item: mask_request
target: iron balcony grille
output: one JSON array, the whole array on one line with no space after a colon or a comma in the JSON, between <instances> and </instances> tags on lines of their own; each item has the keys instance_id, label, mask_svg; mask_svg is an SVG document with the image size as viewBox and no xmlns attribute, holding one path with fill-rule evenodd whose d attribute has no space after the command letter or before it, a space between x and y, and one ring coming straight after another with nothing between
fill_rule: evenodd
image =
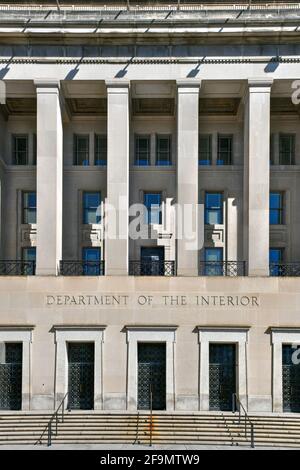
<instances>
[{"instance_id":1,"label":"iron balcony grille","mask_svg":"<svg viewBox=\"0 0 300 470\"><path fill-rule=\"evenodd\" d=\"M232 277L237 276L246 276L246 265L244 261L201 261L199 267L199 276L228 276Z\"/></svg>"},{"instance_id":2,"label":"iron balcony grille","mask_svg":"<svg viewBox=\"0 0 300 470\"><path fill-rule=\"evenodd\" d=\"M104 261L96 261L70 260L64 260L60 262L60 274L64 276L85 276L83 275L92 276L100 276L104 275Z\"/></svg>"},{"instance_id":3,"label":"iron balcony grille","mask_svg":"<svg viewBox=\"0 0 300 470\"><path fill-rule=\"evenodd\" d=\"M0 276L22 276L35 275L36 264L35 261L29 261L7 260L0 260Z\"/></svg>"},{"instance_id":4,"label":"iron balcony grille","mask_svg":"<svg viewBox=\"0 0 300 470\"><path fill-rule=\"evenodd\" d=\"M294 276L292 277L300 276L300 262L294 262L286 263L280 262L278 263L270 263L269 270L270 268L270 276Z\"/></svg>"},{"instance_id":5,"label":"iron balcony grille","mask_svg":"<svg viewBox=\"0 0 300 470\"><path fill-rule=\"evenodd\" d=\"M176 276L176 268L175 261L146 261L142 260L140 261L129 261L129 275L140 276Z\"/></svg>"}]
</instances>

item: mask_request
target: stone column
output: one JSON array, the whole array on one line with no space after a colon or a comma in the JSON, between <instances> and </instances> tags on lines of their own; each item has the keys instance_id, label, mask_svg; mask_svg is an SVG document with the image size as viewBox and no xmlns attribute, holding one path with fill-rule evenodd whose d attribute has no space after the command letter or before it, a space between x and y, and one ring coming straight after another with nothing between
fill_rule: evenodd
<instances>
[{"instance_id":1,"label":"stone column","mask_svg":"<svg viewBox=\"0 0 300 470\"><path fill-rule=\"evenodd\" d=\"M62 257L62 203L63 171L63 130L59 91L59 82L56 80L35 80L37 95L37 268L36 270L38 275L58 275L59 263Z\"/></svg>"},{"instance_id":2,"label":"stone column","mask_svg":"<svg viewBox=\"0 0 300 470\"><path fill-rule=\"evenodd\" d=\"M182 215L184 212L188 217L181 217L181 233L178 233L177 248L177 274L180 276L198 276L198 258L199 254L198 250L197 243L194 243L194 249L190 242L189 235L186 231L189 225L195 232L195 242L198 238L197 205L199 200L198 191L198 146L199 124L199 97L200 81L178 80L177 83L177 202ZM191 211L193 222L193 227L189 224L188 215ZM184 206L190 208L190 211L185 211ZM179 217L177 217L177 229L178 227Z\"/></svg>"},{"instance_id":3,"label":"stone column","mask_svg":"<svg viewBox=\"0 0 300 470\"><path fill-rule=\"evenodd\" d=\"M269 276L269 197L270 185L269 181L270 177L270 98L272 79L253 79L248 81L248 88L245 99L244 134L244 245L245 260L248 262L248 276Z\"/></svg>"},{"instance_id":4,"label":"stone column","mask_svg":"<svg viewBox=\"0 0 300 470\"><path fill-rule=\"evenodd\" d=\"M105 245L105 273L108 275L128 275L128 259L129 253L128 249L129 243L128 239L129 207L129 82L117 81L106 81L107 91L107 199L106 222Z\"/></svg>"}]
</instances>

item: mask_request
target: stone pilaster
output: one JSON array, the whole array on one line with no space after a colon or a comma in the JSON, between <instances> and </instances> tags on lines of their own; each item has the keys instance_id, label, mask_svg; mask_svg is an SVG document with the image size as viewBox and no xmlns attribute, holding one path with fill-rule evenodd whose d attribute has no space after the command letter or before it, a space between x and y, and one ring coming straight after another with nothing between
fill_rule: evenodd
<instances>
[{"instance_id":1,"label":"stone pilaster","mask_svg":"<svg viewBox=\"0 0 300 470\"><path fill-rule=\"evenodd\" d=\"M190 228L195 231L195 243L198 238L197 205L199 200L198 193L198 146L199 124L199 97L200 81L177 80L177 202L180 209L187 217L182 217L182 233L178 233L177 248L177 274L180 276L198 276L198 258L199 254L196 242L193 248L187 232L188 225L190 221L187 220L189 212L192 214L193 224ZM177 229L179 220L177 216Z\"/></svg>"},{"instance_id":2,"label":"stone pilaster","mask_svg":"<svg viewBox=\"0 0 300 470\"><path fill-rule=\"evenodd\" d=\"M253 276L269 276L269 211L270 171L270 99L272 79L253 79L248 81L248 89L245 98L244 135L244 248L245 258L248 264L248 275Z\"/></svg>"},{"instance_id":3,"label":"stone pilaster","mask_svg":"<svg viewBox=\"0 0 300 470\"><path fill-rule=\"evenodd\" d=\"M128 271L128 249L129 243L128 239L129 207L129 82L119 81L106 81L107 89L107 195L108 211L106 211L105 266L105 271L107 275L127 275Z\"/></svg>"},{"instance_id":4,"label":"stone pilaster","mask_svg":"<svg viewBox=\"0 0 300 470\"><path fill-rule=\"evenodd\" d=\"M59 267L59 262L62 257L62 200L63 178L63 130L59 91L59 82L55 80L40 79L35 81L37 97L37 275L57 275Z\"/></svg>"}]
</instances>

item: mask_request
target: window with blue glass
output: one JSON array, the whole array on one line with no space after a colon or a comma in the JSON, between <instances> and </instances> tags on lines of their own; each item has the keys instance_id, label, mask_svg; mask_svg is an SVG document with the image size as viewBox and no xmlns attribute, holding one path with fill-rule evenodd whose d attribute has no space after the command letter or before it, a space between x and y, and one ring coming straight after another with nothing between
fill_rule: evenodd
<instances>
[{"instance_id":1,"label":"window with blue glass","mask_svg":"<svg viewBox=\"0 0 300 470\"><path fill-rule=\"evenodd\" d=\"M17 135L13 135L12 140L13 160L13 164L16 165L27 165L28 163L28 135L23 135L19 134Z\"/></svg>"},{"instance_id":2,"label":"window with blue glass","mask_svg":"<svg viewBox=\"0 0 300 470\"><path fill-rule=\"evenodd\" d=\"M22 259L23 263L22 270L22 274L27 275L34 275L35 271L36 253L36 247L30 247L26 248L22 248Z\"/></svg>"},{"instance_id":3,"label":"window with blue glass","mask_svg":"<svg viewBox=\"0 0 300 470\"><path fill-rule=\"evenodd\" d=\"M135 138L135 165L142 166L146 166L150 165L150 137L148 134L147 136L143 135L136 135Z\"/></svg>"},{"instance_id":4,"label":"window with blue glass","mask_svg":"<svg viewBox=\"0 0 300 470\"><path fill-rule=\"evenodd\" d=\"M282 271L281 263L283 262L283 258L284 250L283 248L270 248L269 253L270 273L271 276L280 276Z\"/></svg>"},{"instance_id":5,"label":"window with blue glass","mask_svg":"<svg viewBox=\"0 0 300 470\"><path fill-rule=\"evenodd\" d=\"M101 192L83 192L83 224L96 224L100 223L101 219Z\"/></svg>"},{"instance_id":6,"label":"window with blue glass","mask_svg":"<svg viewBox=\"0 0 300 470\"><path fill-rule=\"evenodd\" d=\"M280 134L279 137L279 164L282 165L294 165L295 163L295 135L293 134Z\"/></svg>"},{"instance_id":7,"label":"window with blue glass","mask_svg":"<svg viewBox=\"0 0 300 470\"><path fill-rule=\"evenodd\" d=\"M205 272L204 274L209 276L218 275L223 275L223 248L205 248Z\"/></svg>"},{"instance_id":8,"label":"window with blue glass","mask_svg":"<svg viewBox=\"0 0 300 470\"><path fill-rule=\"evenodd\" d=\"M23 248L22 257L23 261L36 261L36 247L31 247L27 248Z\"/></svg>"},{"instance_id":9,"label":"window with blue glass","mask_svg":"<svg viewBox=\"0 0 300 470\"><path fill-rule=\"evenodd\" d=\"M218 224L223 224L223 193L219 192L205 192L205 224L213 225Z\"/></svg>"},{"instance_id":10,"label":"window with blue glass","mask_svg":"<svg viewBox=\"0 0 300 470\"><path fill-rule=\"evenodd\" d=\"M106 166L107 164L107 136L105 135L95 135L95 146L94 144L95 150L95 154L94 161L96 166Z\"/></svg>"},{"instance_id":11,"label":"window with blue glass","mask_svg":"<svg viewBox=\"0 0 300 470\"><path fill-rule=\"evenodd\" d=\"M279 192L271 192L270 195L270 225L283 224L283 194Z\"/></svg>"},{"instance_id":12,"label":"window with blue glass","mask_svg":"<svg viewBox=\"0 0 300 470\"><path fill-rule=\"evenodd\" d=\"M36 224L36 192L23 192L23 218L22 223L25 224Z\"/></svg>"},{"instance_id":13,"label":"window with blue glass","mask_svg":"<svg viewBox=\"0 0 300 470\"><path fill-rule=\"evenodd\" d=\"M84 166L88 166L89 164L89 135L74 135L74 165Z\"/></svg>"},{"instance_id":14,"label":"window with blue glass","mask_svg":"<svg viewBox=\"0 0 300 470\"><path fill-rule=\"evenodd\" d=\"M218 148L217 165L232 165L232 160L233 136L231 135L219 135L218 138Z\"/></svg>"},{"instance_id":15,"label":"window with blue glass","mask_svg":"<svg viewBox=\"0 0 300 470\"><path fill-rule=\"evenodd\" d=\"M169 135L157 135L156 140L156 165L161 166L169 166L172 164L171 157L171 136Z\"/></svg>"},{"instance_id":16,"label":"window with blue glass","mask_svg":"<svg viewBox=\"0 0 300 470\"><path fill-rule=\"evenodd\" d=\"M146 209L146 223L149 224L161 224L162 222L162 215L161 211L162 197L161 193L146 192L145 194L144 192L144 205Z\"/></svg>"},{"instance_id":17,"label":"window with blue glass","mask_svg":"<svg viewBox=\"0 0 300 470\"><path fill-rule=\"evenodd\" d=\"M86 275L101 275L100 268L101 252L100 248L86 247L82 249L83 267L83 274Z\"/></svg>"},{"instance_id":18,"label":"window with blue glass","mask_svg":"<svg viewBox=\"0 0 300 470\"><path fill-rule=\"evenodd\" d=\"M211 165L212 161L212 136L210 135L200 135L199 138L199 165L205 165L203 166Z\"/></svg>"}]
</instances>

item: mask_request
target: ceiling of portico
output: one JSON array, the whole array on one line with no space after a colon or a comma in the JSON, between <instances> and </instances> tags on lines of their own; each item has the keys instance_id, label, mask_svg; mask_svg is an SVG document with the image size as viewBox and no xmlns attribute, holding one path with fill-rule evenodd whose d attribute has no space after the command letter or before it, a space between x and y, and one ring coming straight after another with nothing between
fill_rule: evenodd
<instances>
[{"instance_id":1,"label":"ceiling of portico","mask_svg":"<svg viewBox=\"0 0 300 470\"><path fill-rule=\"evenodd\" d=\"M176 81L131 81L131 88L132 112L133 116L176 116ZM239 81L203 80L200 89L200 98L199 109L200 115L235 116L243 109L243 98L247 85L246 81ZM106 87L104 81L75 81L70 80L61 82L62 95L65 103L64 110L69 116L106 115L107 109ZM12 80L6 82L6 104L1 106L2 113L6 116L36 116L36 90L33 81ZM271 91L271 114L300 115L300 106L292 103L291 96L294 90L292 80L274 80Z\"/></svg>"}]
</instances>

